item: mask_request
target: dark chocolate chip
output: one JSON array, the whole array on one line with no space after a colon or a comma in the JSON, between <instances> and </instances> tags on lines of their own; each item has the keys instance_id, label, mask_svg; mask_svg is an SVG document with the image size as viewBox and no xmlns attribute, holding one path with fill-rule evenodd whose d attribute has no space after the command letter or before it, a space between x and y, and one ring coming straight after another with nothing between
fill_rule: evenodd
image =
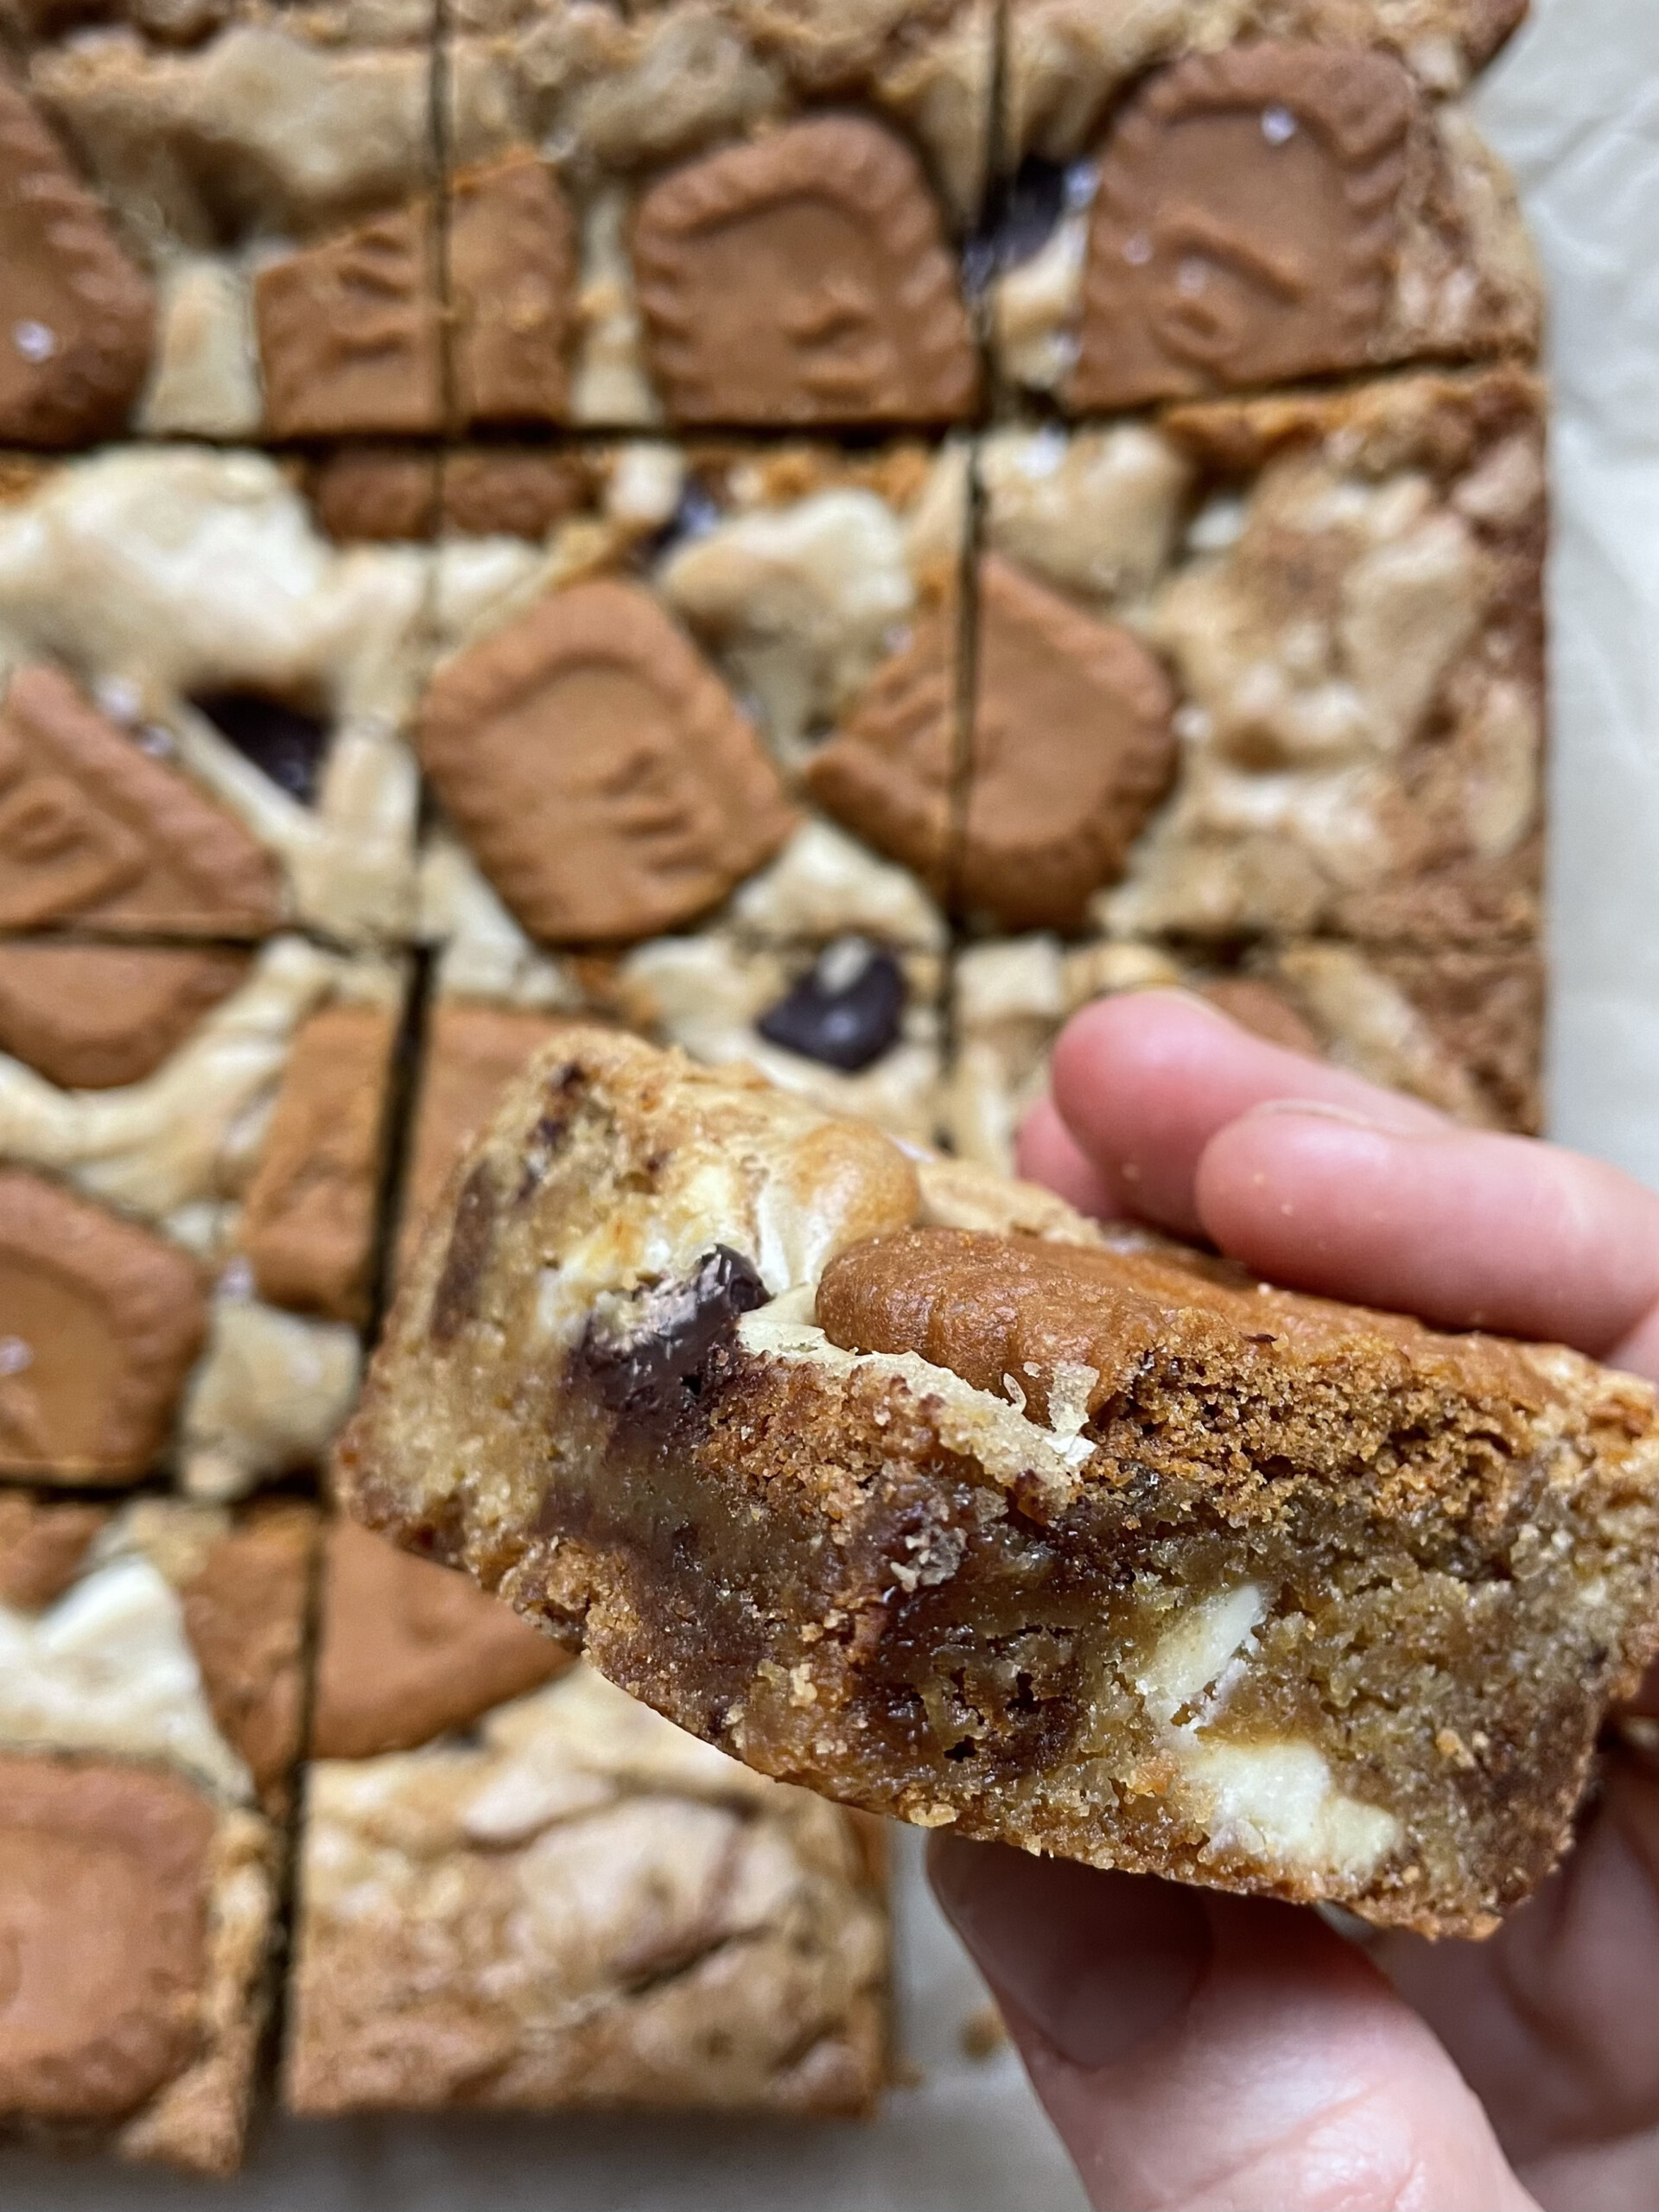
<instances>
[{"instance_id":1,"label":"dark chocolate chip","mask_svg":"<svg viewBox=\"0 0 1659 2212\"><path fill-rule=\"evenodd\" d=\"M1094 189L1095 174L1088 163L1062 164L1031 155L995 194L985 223L967 246L964 269L970 289L978 290L995 275L1034 257L1045 247L1067 210L1086 204Z\"/></svg>"},{"instance_id":2,"label":"dark chocolate chip","mask_svg":"<svg viewBox=\"0 0 1659 2212\"><path fill-rule=\"evenodd\" d=\"M255 692L226 691L197 695L192 702L228 741L278 787L307 806L315 802L321 763L330 736L328 723L284 702Z\"/></svg>"},{"instance_id":3,"label":"dark chocolate chip","mask_svg":"<svg viewBox=\"0 0 1659 2212\"><path fill-rule=\"evenodd\" d=\"M739 1317L766 1303L769 1295L751 1261L729 1248L718 1244L700 1258L690 1278L641 1289L617 1315L592 1316L574 1358L579 1369L591 1377L603 1402L615 1410L645 1419L668 1416L697 1396L709 1355L732 1332Z\"/></svg>"},{"instance_id":4,"label":"dark chocolate chip","mask_svg":"<svg viewBox=\"0 0 1659 2212\"><path fill-rule=\"evenodd\" d=\"M899 1039L907 993L904 970L891 954L860 938L836 939L781 1001L762 1015L754 1027L766 1040L845 1072L859 1072L881 1058Z\"/></svg>"},{"instance_id":5,"label":"dark chocolate chip","mask_svg":"<svg viewBox=\"0 0 1659 2212\"><path fill-rule=\"evenodd\" d=\"M722 520L722 512L718 503L694 475L688 475L674 515L645 542L641 552L647 563L653 563L684 542L704 537Z\"/></svg>"},{"instance_id":6,"label":"dark chocolate chip","mask_svg":"<svg viewBox=\"0 0 1659 2212\"><path fill-rule=\"evenodd\" d=\"M481 1161L470 1171L461 1192L445 1260L433 1300L428 1332L434 1345L447 1347L477 1313L479 1288L493 1241L497 1202L493 1179L487 1162Z\"/></svg>"}]
</instances>

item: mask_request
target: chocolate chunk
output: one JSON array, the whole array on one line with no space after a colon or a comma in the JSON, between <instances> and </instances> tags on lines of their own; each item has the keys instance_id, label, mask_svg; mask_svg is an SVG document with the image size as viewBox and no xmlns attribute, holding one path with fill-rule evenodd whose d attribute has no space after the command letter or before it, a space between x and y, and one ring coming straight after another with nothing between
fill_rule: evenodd
<instances>
[{"instance_id":1,"label":"chocolate chunk","mask_svg":"<svg viewBox=\"0 0 1659 2212\"><path fill-rule=\"evenodd\" d=\"M537 156L525 152L481 172L461 175L453 181L448 228L449 288L454 321L453 368L455 407L461 423L561 421L568 409L568 357L575 321L576 246L571 214L551 171Z\"/></svg>"},{"instance_id":2,"label":"chocolate chunk","mask_svg":"<svg viewBox=\"0 0 1659 2212\"><path fill-rule=\"evenodd\" d=\"M204 1017L247 978L250 955L223 950L21 942L0 946L0 1049L23 1061L54 1084L65 1089L105 1089L137 1083L158 1069Z\"/></svg>"},{"instance_id":3,"label":"chocolate chunk","mask_svg":"<svg viewBox=\"0 0 1659 2212\"><path fill-rule=\"evenodd\" d=\"M1120 116L1103 149L1084 276L1081 352L1065 396L1075 409L1107 409L1362 366L1388 307L1398 226L1396 206L1415 102L1414 82L1402 64L1383 54L1263 41L1189 58L1154 77Z\"/></svg>"},{"instance_id":4,"label":"chocolate chunk","mask_svg":"<svg viewBox=\"0 0 1659 2212\"><path fill-rule=\"evenodd\" d=\"M999 193L984 228L973 244L973 264L987 276L1033 257L1047 243L1066 210L1071 195L1067 165L1028 155Z\"/></svg>"},{"instance_id":5,"label":"chocolate chunk","mask_svg":"<svg viewBox=\"0 0 1659 2212\"><path fill-rule=\"evenodd\" d=\"M832 943L784 998L754 1024L760 1034L768 1041L846 1072L859 1072L881 1058L899 1039L906 996L905 972L891 954L859 937L847 937Z\"/></svg>"},{"instance_id":6,"label":"chocolate chunk","mask_svg":"<svg viewBox=\"0 0 1659 2212\"><path fill-rule=\"evenodd\" d=\"M365 432L435 432L442 427L440 309L434 281L435 240L430 207L419 202L410 209L388 212L335 238L298 251L262 270L255 280L254 303L269 428L278 437L328 436Z\"/></svg>"},{"instance_id":7,"label":"chocolate chunk","mask_svg":"<svg viewBox=\"0 0 1659 2212\"><path fill-rule=\"evenodd\" d=\"M154 320L152 288L119 247L96 200L77 178L53 135L20 89L0 74L0 442L59 447L90 443L121 432L149 366Z\"/></svg>"},{"instance_id":8,"label":"chocolate chunk","mask_svg":"<svg viewBox=\"0 0 1659 2212\"><path fill-rule=\"evenodd\" d=\"M416 1747L568 1671L573 1656L455 1570L410 1556L353 1522L333 1528L327 1543L322 1628L310 1749L317 1758L365 1758Z\"/></svg>"},{"instance_id":9,"label":"chocolate chunk","mask_svg":"<svg viewBox=\"0 0 1659 2212\"><path fill-rule=\"evenodd\" d=\"M211 1805L179 1779L137 1766L15 1756L0 1756L0 1960L5 1969L0 2016L0 2111L48 2122L113 2120L133 2110L181 2070L195 2050L206 1954L207 1885L215 1821Z\"/></svg>"},{"instance_id":10,"label":"chocolate chunk","mask_svg":"<svg viewBox=\"0 0 1659 2212\"><path fill-rule=\"evenodd\" d=\"M639 1420L658 1420L671 1416L698 1395L709 1354L731 1333L739 1317L767 1303L769 1294L750 1260L724 1245L716 1245L700 1258L690 1278L643 1289L613 1313L593 1315L574 1358L577 1370L592 1379L605 1405Z\"/></svg>"},{"instance_id":11,"label":"chocolate chunk","mask_svg":"<svg viewBox=\"0 0 1659 2212\"><path fill-rule=\"evenodd\" d=\"M0 715L0 928L24 928L75 918L115 931L194 931L225 936L264 935L282 919L281 886L275 863L241 824L87 704L65 675L49 667L28 667L13 675Z\"/></svg>"},{"instance_id":12,"label":"chocolate chunk","mask_svg":"<svg viewBox=\"0 0 1659 2212\"><path fill-rule=\"evenodd\" d=\"M168 1438L176 1401L207 1333L207 1310L201 1279L190 1258L160 1237L31 1173L0 1169L0 1476L48 1476L104 1482L137 1477L153 1466Z\"/></svg>"},{"instance_id":13,"label":"chocolate chunk","mask_svg":"<svg viewBox=\"0 0 1659 2212\"><path fill-rule=\"evenodd\" d=\"M472 1168L461 1187L444 1263L432 1300L429 1331L432 1344L446 1350L465 1326L476 1318L479 1291L493 1245L497 1214L497 1192L487 1161L480 1161Z\"/></svg>"},{"instance_id":14,"label":"chocolate chunk","mask_svg":"<svg viewBox=\"0 0 1659 2212\"><path fill-rule=\"evenodd\" d=\"M319 777L331 734L328 723L284 702L254 692L220 691L194 696L192 702L229 742L277 786L304 805L315 803Z\"/></svg>"},{"instance_id":15,"label":"chocolate chunk","mask_svg":"<svg viewBox=\"0 0 1659 2212\"><path fill-rule=\"evenodd\" d=\"M632 939L674 927L714 906L780 847L795 823L776 771L721 683L648 591L631 583L601 579L549 594L513 623L456 657L429 685L418 734L420 753L445 808L509 907L532 937L567 944Z\"/></svg>"},{"instance_id":16,"label":"chocolate chunk","mask_svg":"<svg viewBox=\"0 0 1659 2212\"><path fill-rule=\"evenodd\" d=\"M957 891L962 901L1016 929L1077 927L1092 893L1122 875L1132 842L1169 786L1176 765L1173 687L1159 663L1126 627L1091 620L994 555L982 564L979 637L970 779Z\"/></svg>"},{"instance_id":17,"label":"chocolate chunk","mask_svg":"<svg viewBox=\"0 0 1659 2212\"><path fill-rule=\"evenodd\" d=\"M309 1018L295 1039L258 1166L246 1197L238 1237L262 1295L273 1302L355 1322L365 1319L384 1112L396 1033L396 1016L387 1008L361 1005L329 1006Z\"/></svg>"},{"instance_id":18,"label":"chocolate chunk","mask_svg":"<svg viewBox=\"0 0 1659 2212\"><path fill-rule=\"evenodd\" d=\"M839 116L789 125L753 144L725 149L680 168L644 196L633 228L633 257L652 365L671 417L687 423L760 423L959 420L974 405L978 371L969 322L936 203L914 156L892 132L856 117Z\"/></svg>"}]
</instances>

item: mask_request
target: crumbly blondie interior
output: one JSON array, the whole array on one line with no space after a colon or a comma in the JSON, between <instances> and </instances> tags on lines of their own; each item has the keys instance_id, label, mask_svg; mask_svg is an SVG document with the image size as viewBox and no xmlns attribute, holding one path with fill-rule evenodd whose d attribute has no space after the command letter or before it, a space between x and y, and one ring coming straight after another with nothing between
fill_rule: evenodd
<instances>
[{"instance_id":1,"label":"crumbly blondie interior","mask_svg":"<svg viewBox=\"0 0 1659 2212\"><path fill-rule=\"evenodd\" d=\"M1089 1861L1351 1909L1431 1934L1482 1935L1536 1884L1566 1846L1603 1714L1659 1644L1659 1414L1649 1389L1563 1350L1460 1336L1259 1286L1224 1263L1135 1235L1106 1235L1043 1194L961 1165L913 1160L873 1129L613 1033L572 1027L533 1063L460 1167L402 1295L340 1468L353 1510L414 1548L459 1563L586 1652L614 1681L754 1767L877 1811Z\"/></svg>"}]
</instances>

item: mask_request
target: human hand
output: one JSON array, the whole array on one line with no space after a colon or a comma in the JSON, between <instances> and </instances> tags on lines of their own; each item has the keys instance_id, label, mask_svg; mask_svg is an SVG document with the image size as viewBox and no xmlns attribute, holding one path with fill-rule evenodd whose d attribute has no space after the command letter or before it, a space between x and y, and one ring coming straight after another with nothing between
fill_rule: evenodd
<instances>
[{"instance_id":1,"label":"human hand","mask_svg":"<svg viewBox=\"0 0 1659 2212\"><path fill-rule=\"evenodd\" d=\"M1028 1857L1010 1848L936 1836L930 1866L940 1901L996 1992L1033 2081L1102 2212L1656 2212L1659 2187L1659 1669L1610 1750L1604 1786L1567 1865L1484 1946L1382 1935L1357 1948L1311 1911ZM1186 994L1156 992L1098 1003L1073 1021L1056 1052L1052 1092L1022 1132L1021 1168L1089 1211L1205 1238L1278 1283L1470 1326L1558 1341L1659 1381L1659 1198L1602 1164L1527 1140L1464 1131L1429 1109L1256 1039Z\"/></svg>"}]
</instances>

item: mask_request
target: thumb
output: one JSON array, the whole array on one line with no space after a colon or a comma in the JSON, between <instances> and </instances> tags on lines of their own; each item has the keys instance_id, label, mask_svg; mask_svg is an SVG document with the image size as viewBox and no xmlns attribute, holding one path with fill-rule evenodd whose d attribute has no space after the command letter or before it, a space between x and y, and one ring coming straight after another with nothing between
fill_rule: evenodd
<instances>
[{"instance_id":1,"label":"thumb","mask_svg":"<svg viewBox=\"0 0 1659 2212\"><path fill-rule=\"evenodd\" d=\"M1503 2157L1484 2113L1440 2044L1363 1956L1311 1912L1031 1857L1009 1848L936 1837L929 1866L940 1903L995 1991L1038 2093L1100 2212L1537 2212Z\"/></svg>"}]
</instances>

